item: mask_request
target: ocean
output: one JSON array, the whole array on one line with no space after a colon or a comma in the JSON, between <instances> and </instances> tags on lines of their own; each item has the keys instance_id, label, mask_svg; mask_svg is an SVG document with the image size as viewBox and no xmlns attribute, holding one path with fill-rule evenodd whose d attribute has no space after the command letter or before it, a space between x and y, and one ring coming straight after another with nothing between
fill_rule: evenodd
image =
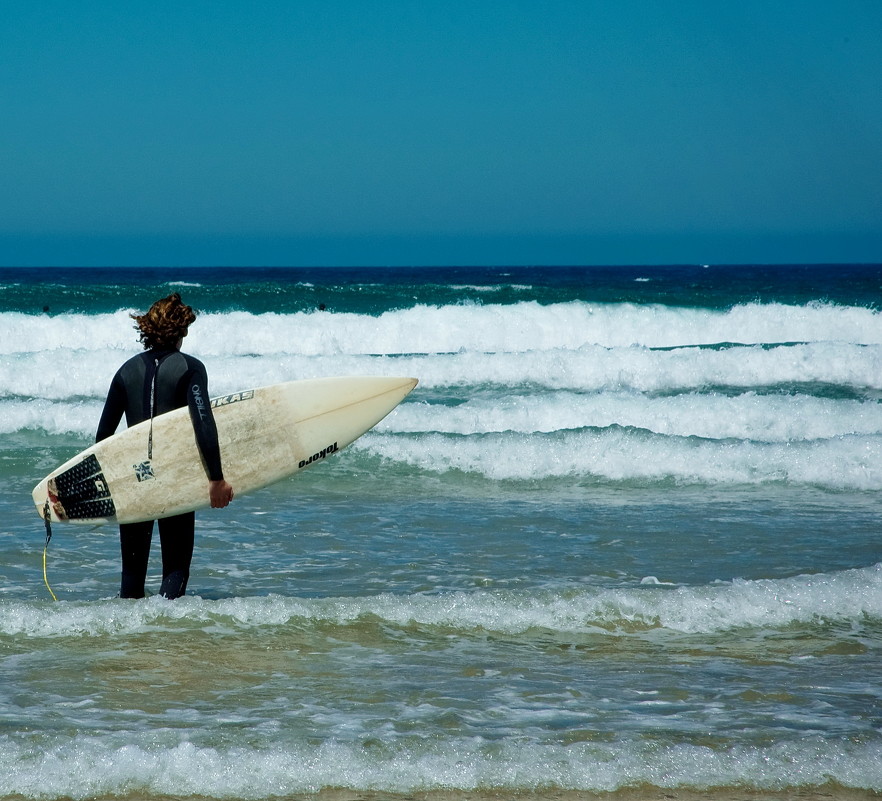
<instances>
[{"instance_id":1,"label":"ocean","mask_svg":"<svg viewBox=\"0 0 882 801\"><path fill-rule=\"evenodd\" d=\"M0 799L339 799L663 797L872 797L882 790L882 265L698 266L628 268L160 269L0 269ZM155 536L146 600L118 600L119 550L116 528L55 525L45 567L55 602L43 581L44 530L29 493L46 473L91 443L112 374L139 347L129 314L174 291L201 312L183 347L206 364L213 396L294 379L351 374L414 375L421 383L399 408L355 444L293 478L197 515L196 549L187 597L172 602L159 597L159 542Z\"/></svg>"}]
</instances>

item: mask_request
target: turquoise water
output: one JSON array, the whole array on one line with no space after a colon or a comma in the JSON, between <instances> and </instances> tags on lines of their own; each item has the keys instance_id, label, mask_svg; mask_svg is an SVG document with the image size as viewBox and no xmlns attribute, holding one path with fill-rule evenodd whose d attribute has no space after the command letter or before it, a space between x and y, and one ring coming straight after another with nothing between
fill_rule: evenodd
<instances>
[{"instance_id":1,"label":"turquoise water","mask_svg":"<svg viewBox=\"0 0 882 801\"><path fill-rule=\"evenodd\" d=\"M882 319L878 311L882 266L731 267L373 270L0 271L0 798L166 797L259 798L292 796L332 788L405 797L423 791L611 790L639 786L704 790L838 787L882 791L882 513ZM343 374L415 375L421 384L399 409L351 447L297 477L199 514L190 595L176 602L117 600L119 561L115 530L56 525L47 558L53 602L41 578L44 532L29 493L43 475L91 442L112 373L138 347L128 313L175 289L201 311L185 348L206 362L214 395L291 379ZM147 590L159 591L157 541Z\"/></svg>"}]
</instances>

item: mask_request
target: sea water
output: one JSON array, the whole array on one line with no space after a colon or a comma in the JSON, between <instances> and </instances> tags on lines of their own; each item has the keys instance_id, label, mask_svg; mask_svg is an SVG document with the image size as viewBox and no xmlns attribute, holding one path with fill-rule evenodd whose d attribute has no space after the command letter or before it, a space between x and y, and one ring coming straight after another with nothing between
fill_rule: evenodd
<instances>
[{"instance_id":1,"label":"sea water","mask_svg":"<svg viewBox=\"0 0 882 801\"><path fill-rule=\"evenodd\" d=\"M432 791L510 795L649 788L704 791L882 791L882 314L882 266L527 268L344 270L0 270L0 798L272 798L338 791L401 798ZM184 346L206 364L214 396L293 379L349 374L413 375L421 381L411 396L368 435L298 476L199 515L189 595L172 603L159 597L159 545L154 544L147 600L118 600L119 548L115 529L55 525L46 559L51 596L41 574L45 532L29 493L42 476L91 443L112 374L139 347L130 315L174 290L201 312Z\"/></svg>"}]
</instances>

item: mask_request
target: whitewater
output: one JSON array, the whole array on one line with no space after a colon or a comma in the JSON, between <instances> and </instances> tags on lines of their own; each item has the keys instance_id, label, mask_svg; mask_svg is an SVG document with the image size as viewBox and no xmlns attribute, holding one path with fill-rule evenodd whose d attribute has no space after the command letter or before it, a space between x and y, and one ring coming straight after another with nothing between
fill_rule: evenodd
<instances>
[{"instance_id":1,"label":"whitewater","mask_svg":"<svg viewBox=\"0 0 882 801\"><path fill-rule=\"evenodd\" d=\"M0 271L0 799L234 799L579 798L598 793L696 793L725 800L742 795L862 798L882 792L882 512L882 319L878 307L882 270L877 264L809 267L467 268L377 270L141 270ZM44 474L90 444L116 367L139 350L130 314L174 290L200 310L183 348L206 363L212 396L284 381L345 374L414 375L421 383L399 408L356 443L298 476L197 515L196 549L188 595L171 603L158 597L159 543L154 541L147 600L120 601L116 529L55 525L47 553L48 592L41 570L45 531L29 495Z\"/></svg>"},{"instance_id":2,"label":"whitewater","mask_svg":"<svg viewBox=\"0 0 882 801\"><path fill-rule=\"evenodd\" d=\"M528 301L503 306L471 303L444 307L416 306L375 315L314 311L289 314L232 312L206 314L186 344L212 365L212 390L218 395L293 379L345 374L412 375L420 377L421 394L356 446L391 460L433 471L464 470L497 480L581 476L613 480L665 480L734 483L780 480L831 488L882 489L879 391L882 386L882 317L875 310L811 303L801 307L751 303L724 311L573 302L544 306ZM40 316L11 312L0 314L2 433L40 430L89 438L115 367L132 353L130 309L111 314Z\"/></svg>"}]
</instances>

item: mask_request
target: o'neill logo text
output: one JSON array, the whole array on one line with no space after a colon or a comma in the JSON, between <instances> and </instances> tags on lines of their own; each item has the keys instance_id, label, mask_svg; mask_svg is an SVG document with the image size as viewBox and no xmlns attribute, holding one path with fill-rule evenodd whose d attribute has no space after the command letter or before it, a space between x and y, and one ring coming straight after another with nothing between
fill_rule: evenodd
<instances>
[{"instance_id":1,"label":"o'neill logo text","mask_svg":"<svg viewBox=\"0 0 882 801\"><path fill-rule=\"evenodd\" d=\"M205 421L207 416L206 411L204 398L203 398L200 386L197 384L193 384L191 388L196 408L198 412L199 416L202 421Z\"/></svg>"},{"instance_id":2,"label":"o'neill logo text","mask_svg":"<svg viewBox=\"0 0 882 801\"><path fill-rule=\"evenodd\" d=\"M298 468L301 469L309 465L318 460L322 459L338 450L338 443L336 442L316 453L307 459L299 461Z\"/></svg>"}]
</instances>

